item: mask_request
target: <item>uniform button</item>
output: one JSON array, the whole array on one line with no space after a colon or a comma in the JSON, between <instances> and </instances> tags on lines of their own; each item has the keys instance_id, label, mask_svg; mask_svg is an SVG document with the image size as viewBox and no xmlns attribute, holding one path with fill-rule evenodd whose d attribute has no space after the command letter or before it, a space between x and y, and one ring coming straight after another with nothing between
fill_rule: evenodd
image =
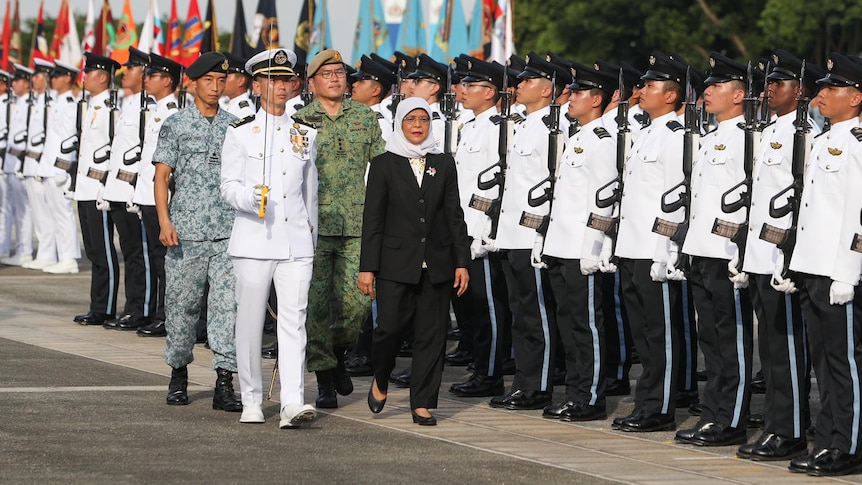
<instances>
[{"instance_id":1,"label":"uniform button","mask_svg":"<svg viewBox=\"0 0 862 485\"><path fill-rule=\"evenodd\" d=\"M283 147L280 151L282 154L284 152L284 148Z\"/></svg>"},{"instance_id":2,"label":"uniform button","mask_svg":"<svg viewBox=\"0 0 862 485\"><path fill-rule=\"evenodd\" d=\"M831 168L830 165L827 164L825 168L828 170Z\"/></svg>"},{"instance_id":3,"label":"uniform button","mask_svg":"<svg viewBox=\"0 0 862 485\"><path fill-rule=\"evenodd\" d=\"M287 194L283 195L283 198L286 199L286 195Z\"/></svg>"},{"instance_id":4,"label":"uniform button","mask_svg":"<svg viewBox=\"0 0 862 485\"><path fill-rule=\"evenodd\" d=\"M426 237L425 239L424 237L420 239L420 242L423 243L426 241Z\"/></svg>"},{"instance_id":5,"label":"uniform button","mask_svg":"<svg viewBox=\"0 0 862 485\"><path fill-rule=\"evenodd\" d=\"M421 218L419 219L421 223L424 223L425 222L425 218Z\"/></svg>"},{"instance_id":6,"label":"uniform button","mask_svg":"<svg viewBox=\"0 0 862 485\"><path fill-rule=\"evenodd\" d=\"M754 228L750 227L749 228L749 232L753 232Z\"/></svg>"},{"instance_id":7,"label":"uniform button","mask_svg":"<svg viewBox=\"0 0 862 485\"><path fill-rule=\"evenodd\" d=\"M424 203L424 201L425 203L424 198L420 199L419 198L419 203Z\"/></svg>"},{"instance_id":8,"label":"uniform button","mask_svg":"<svg viewBox=\"0 0 862 485\"><path fill-rule=\"evenodd\" d=\"M285 218L286 223L288 220L288 218Z\"/></svg>"},{"instance_id":9,"label":"uniform button","mask_svg":"<svg viewBox=\"0 0 862 485\"><path fill-rule=\"evenodd\" d=\"M278 131L280 131L281 127L280 126L275 129Z\"/></svg>"},{"instance_id":10,"label":"uniform button","mask_svg":"<svg viewBox=\"0 0 862 485\"><path fill-rule=\"evenodd\" d=\"M286 175L286 171L283 171L283 175Z\"/></svg>"}]
</instances>

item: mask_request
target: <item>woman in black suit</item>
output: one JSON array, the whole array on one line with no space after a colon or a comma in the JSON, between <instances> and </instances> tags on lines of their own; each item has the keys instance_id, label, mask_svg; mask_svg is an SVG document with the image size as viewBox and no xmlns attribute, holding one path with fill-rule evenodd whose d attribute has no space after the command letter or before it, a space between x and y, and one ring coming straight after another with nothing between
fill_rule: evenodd
<instances>
[{"instance_id":1,"label":"woman in black suit","mask_svg":"<svg viewBox=\"0 0 862 485\"><path fill-rule=\"evenodd\" d=\"M386 152L373 160L369 172L364 211L359 281L359 289L373 299L376 284L378 315L373 337L372 364L375 376L368 394L368 403L372 412L379 413L385 404L389 378L406 329L413 326L414 338L410 399L413 421L421 425L436 425L436 420L428 410L437 406L449 319L449 305L453 288L459 297L466 291L468 284L469 245L459 197L455 165L452 156L440 153L431 131L431 108L421 98L408 98L397 105L395 131L387 143Z\"/></svg>"}]
</instances>

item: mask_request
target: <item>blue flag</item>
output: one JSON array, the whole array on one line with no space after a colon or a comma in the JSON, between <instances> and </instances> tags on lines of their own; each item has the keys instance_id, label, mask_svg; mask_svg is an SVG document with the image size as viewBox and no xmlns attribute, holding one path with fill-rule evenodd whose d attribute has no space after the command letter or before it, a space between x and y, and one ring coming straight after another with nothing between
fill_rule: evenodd
<instances>
[{"instance_id":1,"label":"blue flag","mask_svg":"<svg viewBox=\"0 0 862 485\"><path fill-rule=\"evenodd\" d=\"M435 59L450 61L462 53L469 53L468 30L461 0L445 0L435 34L431 57Z\"/></svg>"},{"instance_id":2,"label":"blue flag","mask_svg":"<svg viewBox=\"0 0 862 485\"><path fill-rule=\"evenodd\" d=\"M427 33L423 15L422 4L421 0L408 0L403 16L401 26L396 44L396 49L410 55L414 56L427 51Z\"/></svg>"},{"instance_id":3,"label":"blue flag","mask_svg":"<svg viewBox=\"0 0 862 485\"><path fill-rule=\"evenodd\" d=\"M373 52L384 58L390 58L394 52L387 24L385 22L381 0L361 0L356 36L355 36L352 56L354 64L358 62L362 55L367 55Z\"/></svg>"},{"instance_id":4,"label":"blue flag","mask_svg":"<svg viewBox=\"0 0 862 485\"><path fill-rule=\"evenodd\" d=\"M483 24L483 1L479 0L475 0L474 7L469 27L468 48L465 50L472 56L480 59L484 59Z\"/></svg>"},{"instance_id":5,"label":"blue flag","mask_svg":"<svg viewBox=\"0 0 862 485\"><path fill-rule=\"evenodd\" d=\"M332 48L333 44L331 39L330 26L327 8L328 4L327 0L320 0L314 10L312 25L309 40L308 60L312 58L321 51L328 48Z\"/></svg>"}]
</instances>

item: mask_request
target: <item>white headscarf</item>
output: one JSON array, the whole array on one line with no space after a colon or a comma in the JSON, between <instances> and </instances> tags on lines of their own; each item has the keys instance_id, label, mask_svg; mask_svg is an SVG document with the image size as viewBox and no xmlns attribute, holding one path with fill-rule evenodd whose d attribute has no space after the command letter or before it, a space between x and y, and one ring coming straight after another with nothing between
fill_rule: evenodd
<instances>
[{"instance_id":1,"label":"white headscarf","mask_svg":"<svg viewBox=\"0 0 862 485\"><path fill-rule=\"evenodd\" d=\"M401 101L398 105L395 116L394 132L387 142L385 148L386 150L409 159L414 158L420 158L429 153L434 154L441 153L433 134L432 125L428 125L428 135L419 146L408 141L405 136L402 127L402 123L407 114L416 109L422 109L426 112L428 117L431 118L431 109L427 102L423 99L418 97L412 97Z\"/></svg>"}]
</instances>

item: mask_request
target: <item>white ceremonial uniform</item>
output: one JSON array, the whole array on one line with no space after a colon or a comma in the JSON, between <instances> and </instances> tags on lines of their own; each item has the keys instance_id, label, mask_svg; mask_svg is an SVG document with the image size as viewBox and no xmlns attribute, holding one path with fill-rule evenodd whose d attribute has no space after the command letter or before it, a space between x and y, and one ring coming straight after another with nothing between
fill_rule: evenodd
<instances>
[{"instance_id":1,"label":"white ceremonial uniform","mask_svg":"<svg viewBox=\"0 0 862 485\"><path fill-rule=\"evenodd\" d=\"M37 169L44 147L44 143L46 131L45 118L45 111L47 92L43 93L34 93L34 101L32 105L29 123L23 170L24 177L33 177L37 175Z\"/></svg>"},{"instance_id":2,"label":"white ceremonial uniform","mask_svg":"<svg viewBox=\"0 0 862 485\"><path fill-rule=\"evenodd\" d=\"M746 217L745 211L741 210L728 214L721 210L722 195L745 178L743 167L744 149L742 124L745 118L741 115L730 119L720 122L717 129L701 138L700 150L692 168L691 187L692 194L689 224L689 229L682 252L694 256L731 260L738 251L737 246L728 238L711 233L716 218L733 223L742 223Z\"/></svg>"},{"instance_id":3,"label":"white ceremonial uniform","mask_svg":"<svg viewBox=\"0 0 862 485\"><path fill-rule=\"evenodd\" d=\"M859 190L858 183L862 178L862 133L862 129L852 132L855 140L849 142L850 147L845 179L845 187L844 192L846 199L842 216L841 230L837 244L836 257L836 262L830 276L832 280L857 285L856 293L859 293L858 284L862 270L862 253L855 251L846 251L852 245L857 234L862 238L862 222L860 214L862 210L862 190ZM858 125L862 128L862 122Z\"/></svg>"},{"instance_id":4,"label":"white ceremonial uniform","mask_svg":"<svg viewBox=\"0 0 862 485\"><path fill-rule=\"evenodd\" d=\"M499 116L499 112L496 107L492 107L463 124L455 157L461 206L463 210L468 236L477 239L481 238L486 227L491 220L484 212L470 208L470 200L474 194L490 199L496 199L500 190L496 187L486 190L479 189L477 185L479 173L496 163L499 158L499 126L490 119L495 116Z\"/></svg>"},{"instance_id":5,"label":"white ceremonial uniform","mask_svg":"<svg viewBox=\"0 0 862 485\"><path fill-rule=\"evenodd\" d=\"M435 139L437 143L437 147L443 150L445 139L445 126L446 120L441 111L439 102L437 102L430 104L431 110L432 128Z\"/></svg>"},{"instance_id":6,"label":"white ceremonial uniform","mask_svg":"<svg viewBox=\"0 0 862 485\"><path fill-rule=\"evenodd\" d=\"M243 93L231 99L230 99L224 108L225 110L241 119L251 115L255 114L255 105L247 93Z\"/></svg>"},{"instance_id":7,"label":"white ceremonial uniform","mask_svg":"<svg viewBox=\"0 0 862 485\"><path fill-rule=\"evenodd\" d=\"M11 234L7 232L8 204L6 200L8 193L7 183L5 174L2 169L4 163L6 150L11 137L7 123L7 115L11 115L12 100L8 92L0 95L0 135L3 139L0 142L0 151L3 155L0 158L0 258L4 257L8 257L10 249L10 241L7 236Z\"/></svg>"},{"instance_id":8,"label":"white ceremonial uniform","mask_svg":"<svg viewBox=\"0 0 862 485\"><path fill-rule=\"evenodd\" d=\"M94 201L101 197L104 188L98 179L88 177L88 171L94 167L94 153L110 142L109 133L110 111L109 91L105 90L89 99L87 111L84 115L82 122L76 185L74 200L79 201ZM100 170L107 170L107 162L102 162L98 168Z\"/></svg>"},{"instance_id":9,"label":"white ceremonial uniform","mask_svg":"<svg viewBox=\"0 0 862 485\"><path fill-rule=\"evenodd\" d=\"M393 131L392 118L391 113L388 109L384 107L382 103L374 104L369 108L376 113L379 125L380 126L383 140L387 142Z\"/></svg>"},{"instance_id":10,"label":"white ceremonial uniform","mask_svg":"<svg viewBox=\"0 0 862 485\"><path fill-rule=\"evenodd\" d=\"M108 201L122 203L132 203L135 188L130 181L139 172L140 160L130 163L134 158L134 152L141 149L140 128L141 99L142 92L130 96L125 99L116 124L114 137L112 141L109 172L102 197Z\"/></svg>"},{"instance_id":11,"label":"white ceremonial uniform","mask_svg":"<svg viewBox=\"0 0 862 485\"><path fill-rule=\"evenodd\" d=\"M675 112L670 112L655 119L641 134L633 144L625 164L625 179L624 192L622 197L619 230L615 254L619 257L633 259L645 259L663 263L667 262L669 255L669 238L652 232L652 228L657 216L672 222L681 222L683 217L681 210L671 214L664 213L661 209L662 193L682 181L682 162L683 126Z\"/></svg>"},{"instance_id":12,"label":"white ceremonial uniform","mask_svg":"<svg viewBox=\"0 0 862 485\"><path fill-rule=\"evenodd\" d=\"M76 126L78 99L71 90L55 95L50 107L50 112L45 141L45 146L36 175L42 177L49 216L53 224L53 240L57 260L74 260L80 258L81 254L75 213L71 201L64 196L65 190L69 187L70 179L68 172L55 166L58 157L67 162L76 162L76 155L74 151L64 154L61 150L64 141L77 135ZM41 253L42 240L39 244ZM42 257L37 254L37 260Z\"/></svg>"},{"instance_id":13,"label":"white ceremonial uniform","mask_svg":"<svg viewBox=\"0 0 862 485\"><path fill-rule=\"evenodd\" d=\"M774 122L763 129L758 151L755 156L753 171L753 184L750 207L749 224L743 270L748 273L769 275L773 273L781 251L773 244L759 238L764 223L782 229L787 229L791 222L791 214L776 218L769 216L770 199L793 183L792 166L792 157L796 112L792 111L782 116L773 118ZM809 117L808 121L813 137L821 133L819 128Z\"/></svg>"},{"instance_id":14,"label":"white ceremonial uniform","mask_svg":"<svg viewBox=\"0 0 862 485\"><path fill-rule=\"evenodd\" d=\"M556 179L550 223L544 242L544 255L558 258L578 260L582 259L599 260L604 240L604 234L597 230L588 228L586 224L590 213L611 217L613 206L601 209L596 206L596 191L614 179L617 175L615 160L616 143L602 125L602 119L598 118L581 127L579 131L567 140Z\"/></svg>"},{"instance_id":15,"label":"white ceremonial uniform","mask_svg":"<svg viewBox=\"0 0 862 485\"><path fill-rule=\"evenodd\" d=\"M155 206L154 195L154 189L155 167L152 161L162 125L169 116L178 111L177 99L174 92L155 102L155 105L150 105L151 112L145 130L145 135L137 181L134 191L133 203L142 206Z\"/></svg>"},{"instance_id":16,"label":"white ceremonial uniform","mask_svg":"<svg viewBox=\"0 0 862 485\"><path fill-rule=\"evenodd\" d=\"M223 200L237 211L228 251L233 258L236 277L237 320L236 331L237 363L244 406L260 406L263 401L260 348L265 306L273 282L278 296L277 329L279 348L280 399L281 407L304 404L304 370L306 339L305 323L317 231L318 203L318 182L316 165L316 130L296 123L288 116L273 117L261 109L253 120L237 121L227 130L222 151L221 192ZM255 185L266 184L270 191L264 219L258 217L258 207L253 198Z\"/></svg>"},{"instance_id":17,"label":"white ceremonial uniform","mask_svg":"<svg viewBox=\"0 0 862 485\"><path fill-rule=\"evenodd\" d=\"M632 144L636 139L643 127L642 120L648 116L641 108L638 103L629 107L628 116L628 125ZM617 109L615 108L608 111L602 115L602 119L604 127L611 135L615 140L618 133L618 124L616 119L617 115Z\"/></svg>"},{"instance_id":18,"label":"white ceremonial uniform","mask_svg":"<svg viewBox=\"0 0 862 485\"><path fill-rule=\"evenodd\" d=\"M23 256L32 254L32 220L29 213L26 190L18 172L24 168L19 156L23 157L26 152L27 142L27 114L30 107L29 94L15 98L9 124L9 138L3 168L5 175L6 187L3 191L4 197L2 204L6 213L6 224L2 235L3 241L1 248L7 245L11 250L11 236L14 231L16 235L15 253Z\"/></svg>"},{"instance_id":19,"label":"white ceremonial uniform","mask_svg":"<svg viewBox=\"0 0 862 485\"><path fill-rule=\"evenodd\" d=\"M530 207L527 202L529 189L548 177L548 141L549 130L544 118L550 114L550 107L545 107L528 115L521 124L516 124L511 146L507 160L507 172L496 243L499 249L532 249L536 235L535 229L519 225L523 211L540 216L548 215L548 203L538 207Z\"/></svg>"},{"instance_id":20,"label":"white ceremonial uniform","mask_svg":"<svg viewBox=\"0 0 862 485\"><path fill-rule=\"evenodd\" d=\"M301 93L297 95L287 101L285 115L288 116L292 116L296 112L303 108L305 105L301 97Z\"/></svg>"},{"instance_id":21,"label":"white ceremonial uniform","mask_svg":"<svg viewBox=\"0 0 862 485\"><path fill-rule=\"evenodd\" d=\"M53 242L54 235L45 199L44 186L37 176L38 168L43 152L46 133L46 105L49 101L49 95L47 91L41 93L34 93L34 100L31 109L23 170L24 177L22 181L26 194L26 204L20 214L19 223L22 231L17 237L26 239L30 237L32 247L32 238L34 233L39 243L36 258L43 267L46 261L52 263L56 261L56 255Z\"/></svg>"}]
</instances>

